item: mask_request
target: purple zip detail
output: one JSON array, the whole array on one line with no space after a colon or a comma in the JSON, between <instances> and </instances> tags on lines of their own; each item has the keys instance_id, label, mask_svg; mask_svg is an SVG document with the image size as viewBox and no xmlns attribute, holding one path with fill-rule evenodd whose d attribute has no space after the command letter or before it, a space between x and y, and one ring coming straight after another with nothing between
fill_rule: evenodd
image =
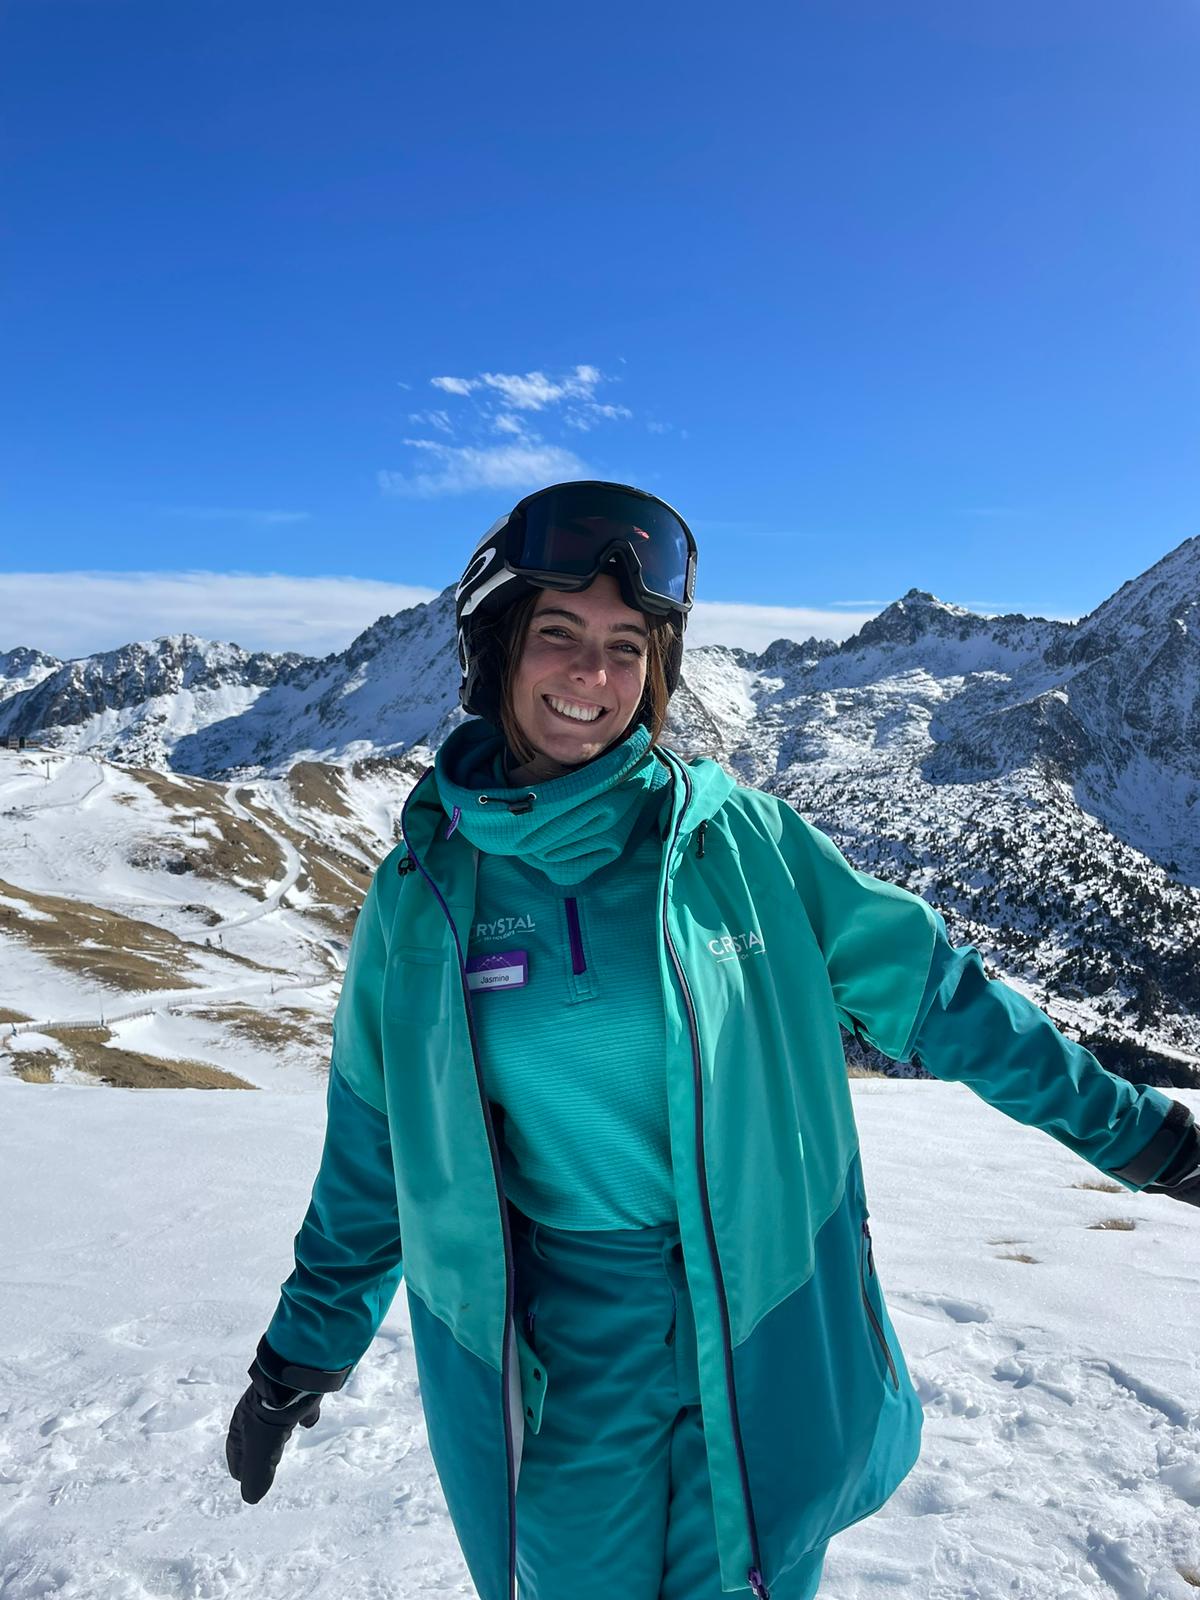
<instances>
[{"instance_id":1,"label":"purple zip detail","mask_svg":"<svg viewBox=\"0 0 1200 1600\"><path fill-rule=\"evenodd\" d=\"M565 902L571 953L573 974L577 976L587 971L576 898L568 898Z\"/></svg>"},{"instance_id":2,"label":"purple zip detail","mask_svg":"<svg viewBox=\"0 0 1200 1600\"><path fill-rule=\"evenodd\" d=\"M461 809L456 805L453 809L452 817L445 833L445 838L449 839L457 829L461 816Z\"/></svg>"}]
</instances>

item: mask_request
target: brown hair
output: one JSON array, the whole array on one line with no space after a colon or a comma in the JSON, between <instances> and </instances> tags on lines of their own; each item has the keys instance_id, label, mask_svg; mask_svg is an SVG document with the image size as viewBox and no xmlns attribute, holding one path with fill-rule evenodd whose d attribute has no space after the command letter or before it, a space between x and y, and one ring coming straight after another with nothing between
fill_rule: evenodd
<instances>
[{"instance_id":1,"label":"brown hair","mask_svg":"<svg viewBox=\"0 0 1200 1600\"><path fill-rule=\"evenodd\" d=\"M489 664L500 676L500 723L510 750L520 764L528 763L537 755L520 730L512 698L512 686L530 623L542 590L534 590L506 610L487 631L487 643L494 646ZM646 682L642 700L628 728L643 720L648 727L653 745L659 743L667 719L669 700L666 667L676 628L670 618L642 613L648 630Z\"/></svg>"}]
</instances>

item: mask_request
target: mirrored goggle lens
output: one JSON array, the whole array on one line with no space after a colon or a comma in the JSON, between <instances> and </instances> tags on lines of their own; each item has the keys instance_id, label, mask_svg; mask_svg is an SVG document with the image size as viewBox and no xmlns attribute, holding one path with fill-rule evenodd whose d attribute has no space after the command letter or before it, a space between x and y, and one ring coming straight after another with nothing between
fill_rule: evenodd
<instances>
[{"instance_id":1,"label":"mirrored goggle lens","mask_svg":"<svg viewBox=\"0 0 1200 1600\"><path fill-rule=\"evenodd\" d=\"M571 492L569 488L536 498L525 508L522 541L516 564L522 569L571 577L589 577L596 572L600 556L616 541L626 541L639 560L644 587L651 593L680 601L684 601L690 541L681 520L663 504L614 491Z\"/></svg>"}]
</instances>

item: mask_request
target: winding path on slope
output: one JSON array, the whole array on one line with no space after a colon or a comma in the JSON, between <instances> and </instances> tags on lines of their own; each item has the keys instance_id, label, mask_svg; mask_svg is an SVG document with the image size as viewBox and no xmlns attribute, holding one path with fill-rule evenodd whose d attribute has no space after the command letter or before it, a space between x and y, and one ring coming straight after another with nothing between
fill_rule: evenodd
<instances>
[{"instance_id":1,"label":"winding path on slope","mask_svg":"<svg viewBox=\"0 0 1200 1600\"><path fill-rule=\"evenodd\" d=\"M261 904L243 915L214 924L210 932L219 933L242 927L280 909L283 897L294 887L303 869L303 862L299 853L286 837L271 827L258 815L252 813L236 798L237 790L250 787L244 783L232 783L226 787L225 802L232 813L240 820L267 835L279 848L285 864L284 876L270 890Z\"/></svg>"}]
</instances>

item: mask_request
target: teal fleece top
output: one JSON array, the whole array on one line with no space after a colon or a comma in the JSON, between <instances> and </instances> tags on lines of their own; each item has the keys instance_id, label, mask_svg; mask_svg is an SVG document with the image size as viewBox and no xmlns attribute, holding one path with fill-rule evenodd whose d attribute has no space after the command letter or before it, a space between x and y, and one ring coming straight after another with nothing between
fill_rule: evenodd
<instances>
[{"instance_id":1,"label":"teal fleece top","mask_svg":"<svg viewBox=\"0 0 1200 1600\"><path fill-rule=\"evenodd\" d=\"M487 1096L500 1111L502 1177L507 1197L526 1215L557 1228L597 1230L651 1226L675 1219L665 1080L665 1022L657 961L656 912L662 844L659 826L669 780L642 725L606 754L562 777L524 787L506 787L503 736L486 722L474 721L457 728L438 753L434 776L447 818L480 852L467 961L498 982L473 989L473 1012ZM519 802L531 787L538 797L531 812L512 814L505 802Z\"/></svg>"}]
</instances>

